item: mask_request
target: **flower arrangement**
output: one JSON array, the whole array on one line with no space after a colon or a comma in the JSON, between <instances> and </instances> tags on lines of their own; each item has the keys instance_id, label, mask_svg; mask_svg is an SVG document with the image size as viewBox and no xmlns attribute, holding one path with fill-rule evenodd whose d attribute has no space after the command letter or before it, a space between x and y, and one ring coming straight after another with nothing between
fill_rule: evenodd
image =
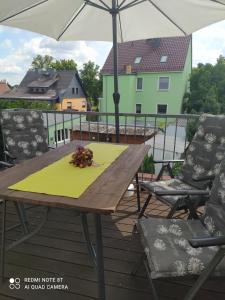
<instances>
[{"instance_id":1,"label":"flower arrangement","mask_svg":"<svg viewBox=\"0 0 225 300\"><path fill-rule=\"evenodd\" d=\"M72 164L77 167L84 168L88 166L91 166L93 162L93 151L87 148L82 147L84 146L79 146L77 147L76 147L75 151L72 155L72 159L70 162L70 164Z\"/></svg>"}]
</instances>

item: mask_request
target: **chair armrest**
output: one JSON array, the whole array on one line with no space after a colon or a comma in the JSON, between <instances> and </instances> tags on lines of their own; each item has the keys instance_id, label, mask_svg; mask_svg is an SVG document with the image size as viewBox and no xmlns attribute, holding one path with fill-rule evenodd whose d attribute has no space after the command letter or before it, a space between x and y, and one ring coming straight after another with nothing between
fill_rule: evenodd
<instances>
[{"instance_id":1,"label":"chair armrest","mask_svg":"<svg viewBox=\"0 0 225 300\"><path fill-rule=\"evenodd\" d=\"M193 248L203 247L216 246L220 246L225 245L225 236L213 237L205 236L207 237L199 237L188 240L188 241Z\"/></svg>"},{"instance_id":2,"label":"chair armrest","mask_svg":"<svg viewBox=\"0 0 225 300\"><path fill-rule=\"evenodd\" d=\"M207 176L197 177L198 178L192 177L192 178L194 181L199 182L208 180L213 181L215 179L215 175L209 175L211 176Z\"/></svg>"},{"instance_id":3,"label":"chair armrest","mask_svg":"<svg viewBox=\"0 0 225 300\"><path fill-rule=\"evenodd\" d=\"M9 168L14 166L15 165L7 162L1 161L0 160L0 165L5 167Z\"/></svg>"},{"instance_id":4,"label":"chair armrest","mask_svg":"<svg viewBox=\"0 0 225 300\"><path fill-rule=\"evenodd\" d=\"M157 163L171 163L169 162L173 163L178 162L183 162L185 161L181 159L171 160L173 159L169 160L155 160L152 162Z\"/></svg>"},{"instance_id":5,"label":"chair armrest","mask_svg":"<svg viewBox=\"0 0 225 300\"><path fill-rule=\"evenodd\" d=\"M199 196L201 195L210 196L210 195L209 191L205 190L168 190L170 191L164 190L156 190L153 192L157 195L185 195L189 196L194 195L199 195Z\"/></svg>"},{"instance_id":6,"label":"chair armrest","mask_svg":"<svg viewBox=\"0 0 225 300\"><path fill-rule=\"evenodd\" d=\"M5 150L4 153L5 155L11 159L15 160L17 158L13 156L9 153L9 152Z\"/></svg>"}]
</instances>

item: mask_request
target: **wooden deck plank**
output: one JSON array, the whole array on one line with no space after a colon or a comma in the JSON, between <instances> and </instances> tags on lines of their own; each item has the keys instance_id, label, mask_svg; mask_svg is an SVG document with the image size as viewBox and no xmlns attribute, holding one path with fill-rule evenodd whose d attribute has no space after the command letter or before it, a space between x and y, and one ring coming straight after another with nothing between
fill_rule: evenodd
<instances>
[{"instance_id":1,"label":"wooden deck plank","mask_svg":"<svg viewBox=\"0 0 225 300\"><path fill-rule=\"evenodd\" d=\"M6 273L8 277L22 277L63 277L70 287L68 291L44 291L10 290L6 281L0 288L0 300L20 299L23 300L73 300L86 300L97 299L97 292L96 273L89 258L82 235L79 217L74 217L73 211L59 209L55 209L50 213L50 217L44 228L34 237L27 242L19 246L7 253L6 258ZM124 198L118 211L111 216L103 216L103 238L105 263L106 291L108 300L152 300L151 292L144 268L141 268L136 277L131 276L130 272L134 264L140 256L142 249L138 234L133 234L133 225L137 217L136 210L136 197ZM173 299L180 300L194 281L187 279L177 280L157 280L156 285L160 296L160 300L168 300ZM210 300L214 298L221 300L225 300L225 293L224 278L210 279L201 290L196 299L201 300ZM42 212L42 208L29 209L29 214L34 224L39 222ZM165 214L166 208L154 200L150 208L151 213L158 214ZM13 206L10 205L7 216L8 224L15 224L18 220ZM7 241L14 241L20 234L20 230L18 229L7 234ZM91 215L89 218L91 236L94 237Z\"/></svg>"}]
</instances>

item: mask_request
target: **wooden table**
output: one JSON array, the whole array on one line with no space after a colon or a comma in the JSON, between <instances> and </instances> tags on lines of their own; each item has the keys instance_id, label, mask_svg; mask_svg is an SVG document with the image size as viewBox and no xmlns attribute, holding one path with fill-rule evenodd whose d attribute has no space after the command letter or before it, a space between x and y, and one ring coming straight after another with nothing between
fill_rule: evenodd
<instances>
[{"instance_id":1,"label":"wooden table","mask_svg":"<svg viewBox=\"0 0 225 300\"><path fill-rule=\"evenodd\" d=\"M93 213L95 219L96 237L96 255L98 279L99 295L100 299L105 299L104 265L102 237L101 214L109 214L115 212L121 199L138 170L150 147L145 145L130 145L94 182L78 199L72 199L68 197L56 196L12 190L7 189L9 186L19 181L36 172L74 151L76 145L87 145L89 142L74 141L70 143L46 153L41 156L26 161L12 168L8 169L1 173L0 186L0 196L3 200L3 213L2 236L2 246L1 259L2 277L4 277L5 238L6 201L10 201L22 203L29 203L37 205L41 205L51 207L58 207L74 209L81 212Z\"/></svg>"}]
</instances>

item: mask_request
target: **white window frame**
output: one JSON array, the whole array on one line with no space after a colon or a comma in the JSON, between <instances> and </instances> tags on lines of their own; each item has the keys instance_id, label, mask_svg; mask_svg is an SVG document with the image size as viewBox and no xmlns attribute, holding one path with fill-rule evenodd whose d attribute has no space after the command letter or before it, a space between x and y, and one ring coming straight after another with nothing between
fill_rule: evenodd
<instances>
[{"instance_id":1,"label":"white window frame","mask_svg":"<svg viewBox=\"0 0 225 300\"><path fill-rule=\"evenodd\" d=\"M140 103L136 103L135 106L135 113L138 114L142 114L142 104ZM139 113L137 113L137 105L140 105L141 107L141 112Z\"/></svg>"},{"instance_id":2,"label":"white window frame","mask_svg":"<svg viewBox=\"0 0 225 300\"><path fill-rule=\"evenodd\" d=\"M169 91L170 90L170 86L171 80L170 76L159 76L158 79L158 91L165 92ZM169 80L168 85L168 89L160 89L160 78L168 78Z\"/></svg>"},{"instance_id":3,"label":"white window frame","mask_svg":"<svg viewBox=\"0 0 225 300\"><path fill-rule=\"evenodd\" d=\"M142 60L142 56L137 56L136 58L135 56L134 64L140 64Z\"/></svg>"},{"instance_id":4,"label":"white window frame","mask_svg":"<svg viewBox=\"0 0 225 300\"><path fill-rule=\"evenodd\" d=\"M136 90L137 92L142 91L143 91L143 84L144 80L143 77L137 77L136 80ZM138 79L142 79L142 89L138 89Z\"/></svg>"},{"instance_id":5,"label":"white window frame","mask_svg":"<svg viewBox=\"0 0 225 300\"><path fill-rule=\"evenodd\" d=\"M166 55L162 55L160 59L160 63L166 63L168 60L168 56Z\"/></svg>"},{"instance_id":6,"label":"white window frame","mask_svg":"<svg viewBox=\"0 0 225 300\"><path fill-rule=\"evenodd\" d=\"M57 144L60 144L64 143L65 140L65 143L70 142L70 129L68 128L60 128L62 129L57 129L57 131L54 131L54 135L57 139ZM64 140L63 137L63 129L64 131ZM66 130L67 132L67 138L65 138L66 136ZM56 141L55 139L55 143L56 145ZM60 138L57 137L60 136Z\"/></svg>"},{"instance_id":7,"label":"white window frame","mask_svg":"<svg viewBox=\"0 0 225 300\"><path fill-rule=\"evenodd\" d=\"M168 111L168 104L165 104L165 103L158 103L156 104L156 114L160 114L160 113L158 113L158 105L163 105L166 106L166 112L165 115L167 114ZM161 114L162 114L162 113Z\"/></svg>"},{"instance_id":8,"label":"white window frame","mask_svg":"<svg viewBox=\"0 0 225 300\"><path fill-rule=\"evenodd\" d=\"M72 103L73 105L72 101L68 101L66 102L67 106L67 109L72 109L73 106ZM68 104L70 104L71 108L68 108Z\"/></svg>"},{"instance_id":9,"label":"white window frame","mask_svg":"<svg viewBox=\"0 0 225 300\"><path fill-rule=\"evenodd\" d=\"M82 108L86 108L87 104L86 101L82 101Z\"/></svg>"}]
</instances>

